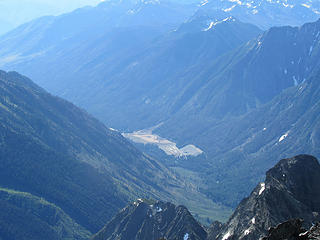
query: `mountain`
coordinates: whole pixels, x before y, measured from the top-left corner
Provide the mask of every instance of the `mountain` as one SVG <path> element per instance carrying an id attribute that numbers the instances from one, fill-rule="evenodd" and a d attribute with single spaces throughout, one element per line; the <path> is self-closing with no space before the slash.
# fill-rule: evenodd
<path id="1" fill-rule="evenodd" d="M 139 199 L 122 210 L 105 225 L 92 239 L 97 240 L 126 239 L 152 240 L 165 239 L 172 240 L 185 239 L 213 240 L 242 239 L 263 239 L 270 240 L 293 239 L 318 239 L 319 233 L 319 224 L 314 225 L 315 222 L 320 220 L 320 187 L 319 183 L 320 177 L 320 164 L 315 157 L 308 155 L 299 155 L 291 158 L 280 160 L 274 167 L 267 171 L 265 181 L 257 185 L 249 197 L 243 199 L 227 223 L 223 224 L 216 221 L 208 228 L 199 225 L 185 207 L 157 201 Z"/>
<path id="2" fill-rule="evenodd" d="M 49 94 L 25 77 L 15 72 L 8 73 L 0 71 L 0 162 L 0 187 L 27 193 L 42 198 L 60 208 L 74 221 L 90 232 L 96 232 L 120 209 L 133 199 L 141 197 L 148 198 L 169 200 L 185 204 L 203 220 L 208 217 L 227 218 L 230 210 L 213 202 L 200 192 L 188 179 L 174 173 L 156 160 L 140 152 L 119 133 L 106 127 L 100 122 L 72 104 L 64 100 Z"/>
<path id="3" fill-rule="evenodd" d="M 131 197 L 153 196 L 158 197 L 172 196 L 165 187 L 169 185 L 177 190 L 184 185 L 178 182 L 173 174 L 155 160 L 148 157 L 136 149 L 117 132 L 106 128 L 103 124 L 72 104 L 49 94 L 37 86 L 28 79 L 14 72 L 0 72 L 0 117 L 0 130 L 1 135 L 0 156 L 1 161 L 0 174 L 0 186 L 6 188 L 29 193 L 43 198 L 59 207 L 80 225 L 93 232 L 100 228 L 118 209 L 124 206 Z"/>
<path id="4" fill-rule="evenodd" d="M 126 61 L 121 71 L 114 74 L 107 79 L 103 87 L 96 91 L 95 97 L 86 102 L 83 98 L 75 98 L 70 95 L 75 102 L 78 102 L 100 119 L 107 122 L 108 124 L 124 131 L 141 129 L 154 126 L 168 119 L 181 108 L 189 96 L 198 89 L 194 86 L 193 78 L 195 78 L 198 72 L 196 66 L 200 68 L 210 63 L 220 56 L 233 49 L 260 33 L 259 29 L 252 25 L 244 24 L 233 18 L 226 19 L 213 26 L 207 18 L 198 18 L 196 19 L 191 19 L 180 26 L 174 31 L 168 33 L 157 39 L 136 55 Z M 109 115 L 108 111 L 112 111 L 113 117 L 106 119 Z M 126 116 L 122 115 L 125 111 Z"/>
<path id="5" fill-rule="evenodd" d="M 7 57 L 11 57 L 15 56 L 19 59 L 31 59 L 35 56 L 52 53 L 52 51 L 62 51 L 62 50 L 80 46 L 87 41 L 86 47 L 97 47 L 98 40 L 107 40 L 106 35 L 115 29 L 122 30 L 128 30 L 135 31 L 138 26 L 141 32 L 145 30 L 144 36 L 147 37 L 150 29 L 157 33 L 153 37 L 157 36 L 159 32 L 166 31 L 171 28 L 177 26 L 187 18 L 194 10 L 193 5 L 183 5 L 167 2 L 166 1 L 159 3 L 151 1 L 146 2 L 142 1 L 128 1 L 113 0 L 101 2 L 97 7 L 90 7 L 80 8 L 70 13 L 57 16 L 48 16 L 39 18 L 24 24 L 4 35 L 1 42 L 7 46 L 1 49 L 1 55 L 7 55 Z M 106 42 L 100 42 L 100 45 L 107 44 Z M 123 39 L 127 44 L 131 42 Z M 69 46 L 72 42 L 73 46 Z"/>
<path id="6" fill-rule="evenodd" d="M 202 240 L 206 239 L 206 232 L 199 223 L 195 220 L 187 209 L 183 206 L 176 206 L 170 203 L 159 202 L 146 202 L 140 199 L 122 210 L 101 230 L 97 234 L 93 236 L 92 240 L 109 240 L 113 239 L 126 240 L 154 240 L 163 239 L 178 240 L 182 239 L 197 240 Z"/>
<path id="7" fill-rule="evenodd" d="M 266 30 L 271 27 L 278 26 L 298 26 L 308 22 L 316 21 L 320 15 L 320 5 L 318 1 L 306 0 L 246 0 L 240 1 L 222 0 L 218 1 L 210 0 L 206 0 L 202 2 L 201 6 L 196 15 L 201 14 L 201 15 L 206 14 L 214 18 L 217 16 L 222 16 L 226 17 L 233 16 L 244 22 L 255 24 L 261 28 Z"/>
<path id="8" fill-rule="evenodd" d="M 58 1 L 49 0 L 45 2 L 37 0 L 30 0 L 21 2 L 17 0 L 13 0 L 9 1 L 0 1 L 0 14 L 1 18 L 0 27 L 0 34 L 3 34 L 13 29 L 18 26 L 41 16 L 54 15 L 62 14 L 73 10 L 77 8 L 89 5 L 93 5 L 98 4 L 101 0 L 80 0 Z"/>
<path id="9" fill-rule="evenodd" d="M 190 121 L 190 117 L 186 118 L 186 116 L 201 115 L 205 122 L 209 119 L 219 119 L 223 118 L 227 115 L 241 115 L 270 101 L 284 90 L 290 87 L 299 85 L 315 74 L 319 67 L 320 20 L 316 22 L 305 24 L 301 27 L 278 27 L 272 28 L 253 40 L 243 45 L 239 48 L 219 58 L 215 61 L 204 68 L 197 69 L 197 74 L 193 80 L 193 87 L 197 89 L 193 94 L 185 98 L 184 104 L 179 111 L 168 122 L 168 124 L 162 126 L 169 132 L 173 132 L 170 128 L 173 122 Z"/>
<path id="10" fill-rule="evenodd" d="M 306 225 L 310 227 L 315 222 L 320 220 L 320 185 L 318 184 L 320 180 L 320 165 L 317 159 L 308 155 L 301 155 L 288 159 L 283 159 L 274 167 L 267 172 L 265 182 L 259 184 L 253 191 L 249 197 L 244 199 L 239 205 L 217 238 L 218 239 L 257 239 L 266 235 L 269 228 L 277 225 L 285 221 L 296 218 L 300 218 L 304 219 Z"/>
<path id="11" fill-rule="evenodd" d="M 243 192 L 250 182 L 253 186 L 261 177 L 263 169 L 268 169 L 273 164 L 277 156 L 285 157 L 291 154 L 300 154 L 306 152 L 319 156 L 319 151 L 317 147 L 319 140 L 319 120 L 318 116 L 319 108 L 319 73 L 301 85 L 289 89 L 281 94 L 265 106 L 242 117 L 223 122 L 211 128 L 206 129 L 206 136 L 211 136 L 210 143 L 216 143 L 216 148 L 206 148 L 202 149 L 212 156 L 211 160 L 215 165 L 207 171 L 204 176 L 207 180 L 208 185 L 213 197 L 220 191 L 216 189 L 221 189 L 225 195 L 229 195 L 231 191 L 224 191 L 223 188 L 240 190 L 240 186 L 244 186 Z M 227 199 L 220 199 L 224 201 Z"/>
<path id="12" fill-rule="evenodd" d="M 37 197 L 30 194 L 1 188 L 0 191 L 0 205 L 2 210 L 0 216 L 0 239 L 5 239 L 9 240 L 18 239 L 26 239 L 24 240 L 33 239 L 48 239 L 52 240 L 67 239 L 84 240 L 90 237 L 91 233 L 86 230 L 74 221 L 64 212 L 59 208 L 53 204 L 46 201 L 42 198 Z"/>
<path id="13" fill-rule="evenodd" d="M 234 52 L 220 58 L 211 67 L 213 73 L 209 78 L 206 71 L 194 81 L 198 82 L 202 79 L 210 79 L 188 102 L 180 111 L 153 132 L 181 145 L 191 143 L 201 148 L 204 153 L 201 161 L 195 161 L 187 167 L 201 174 L 208 188 L 203 190 L 213 199 L 235 206 L 262 177 L 265 171 L 275 164 L 278 157 L 282 158 L 307 152 L 316 156 L 320 156 L 317 148 L 319 125 L 318 117 L 319 107 L 319 76 L 318 47 L 319 41 L 317 33 L 320 29 L 319 22 L 304 25 L 300 28 L 283 27 L 271 29 L 259 37 Z M 299 46 L 299 50 L 295 48 L 295 43 Z M 220 64 L 222 70 L 217 70 Z M 291 33 L 294 37 L 289 40 Z M 186 166 L 181 160 L 181 165 Z"/>
<path id="14" fill-rule="evenodd" d="M 319 21 L 298 27 L 282 27 L 272 28 L 247 43 L 261 31 L 250 24 L 245 24 L 232 17 L 213 19 L 205 15 L 197 15 L 182 24 L 173 26 L 167 21 L 153 24 L 159 27 L 145 26 L 137 32 L 141 11 L 133 15 L 129 25 L 120 25 L 126 23 L 128 6 L 124 3 L 112 4 L 108 2 L 93 9 L 96 16 L 103 18 L 104 14 L 97 14 L 103 10 L 110 13 L 110 26 L 116 30 L 101 31 L 98 20 L 87 21 L 84 29 L 79 23 L 76 29 L 65 28 L 66 22 L 84 19 L 82 14 L 86 13 L 89 17 L 93 10 L 80 10 L 70 14 L 51 19 L 53 25 L 41 23 L 47 19 L 41 19 L 8 34 L 0 40 L 5 50 L 1 53 L 3 66 L 22 70 L 55 94 L 68 98 L 86 109 L 108 125 L 126 132 L 149 129 L 182 151 L 188 152 L 191 147 L 201 154 L 195 158 L 176 158 L 167 160 L 156 152 L 172 170 L 192 181 L 193 185 L 209 198 L 229 207 L 235 207 L 238 203 L 262 177 L 265 171 L 273 165 L 278 158 L 306 152 L 319 157 L 319 152 L 316 147 L 318 126 L 317 121 L 312 121 L 313 117 L 317 120 L 317 71 L 319 67 Z M 45 30 L 47 26 L 52 26 L 48 32 L 44 31 L 48 36 L 55 31 L 74 34 L 72 38 L 59 38 L 61 45 L 54 43 L 48 47 L 49 37 L 44 41 L 37 42 L 33 38 L 27 45 L 25 41 L 20 44 L 20 34 L 25 34 L 36 39 L 46 34 L 36 35 L 40 28 Z M 119 11 L 125 17 L 118 19 L 112 19 L 111 9 Z M 162 6 L 162 2 L 149 5 L 151 10 Z M 305 132 L 290 125 L 298 123 Z M 24 53 L 22 58 L 15 56 L 21 49 Z M 307 89 L 300 99 L 300 87 Z M 60 23 L 64 27 L 56 28 L 56 23 Z M 292 101 L 298 101 L 296 105 L 292 105 Z M 301 115 L 306 119 L 300 122 Z M 285 114 L 290 114 L 291 118 L 287 118 Z M 306 129 L 303 122 L 308 122 Z M 297 134 L 292 135 L 294 128 Z M 107 29 L 104 24 L 102 29 Z"/>
<path id="15" fill-rule="evenodd" d="M 319 239 L 320 237 L 320 223 L 317 223 L 308 230 L 307 230 L 302 227 L 302 221 L 299 219 L 293 219 L 295 220 L 290 220 L 280 224 L 279 225 L 275 227 L 270 229 L 267 236 L 261 239 L 264 240 L 288 239 L 291 240 L 304 240 Z"/>
<path id="16" fill-rule="evenodd" d="M 141 11 L 130 15 L 121 8 L 129 8 L 125 3 L 109 6 L 111 3 L 89 10 L 79 10 L 73 13 L 55 18 L 46 18 L 35 21 L 21 27 L 7 34 L 0 39 L 3 49 L 0 53 L 1 59 L 1 65 L 4 69 L 18 71 L 29 76 L 52 93 L 63 97 L 86 109 L 105 123 L 117 129 L 128 130 L 135 130 L 152 126 L 169 118 L 171 114 L 179 110 L 186 97 L 184 93 L 190 95 L 191 84 L 197 70 L 194 66 L 204 66 L 223 54 L 239 46 L 259 34 L 260 30 L 255 26 L 242 23 L 233 18 L 223 19 L 218 23 L 214 24 L 205 16 L 190 19 L 182 24 L 183 17 L 175 27 L 167 27 L 169 19 L 166 15 L 183 7 L 174 3 L 167 7 L 169 13 L 162 10 L 166 5 L 160 4 L 151 4 L 150 8 L 144 7 L 151 13 L 155 12 L 157 19 L 167 19 L 165 23 L 154 23 Z M 125 12 L 124 18 L 132 17 L 124 22 L 116 13 L 121 14 Z M 144 18 L 148 20 L 141 27 L 137 21 Z M 82 23 L 80 19 L 91 19 L 82 24 L 77 24 L 75 28 L 73 22 Z M 54 33 L 59 36 L 53 39 L 49 37 Z M 186 16 L 175 12 L 174 16 Z M 104 27 L 107 20 L 108 28 Z"/>

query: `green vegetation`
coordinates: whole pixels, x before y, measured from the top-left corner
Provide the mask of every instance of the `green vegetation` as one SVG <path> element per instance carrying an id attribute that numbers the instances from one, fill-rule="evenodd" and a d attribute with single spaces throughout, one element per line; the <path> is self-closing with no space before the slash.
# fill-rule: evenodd
<path id="1" fill-rule="evenodd" d="M 28 240 L 32 239 L 37 240 L 41 240 L 45 239 L 52 240 L 82 240 L 90 238 L 91 233 L 78 224 L 59 208 L 53 204 L 46 201 L 45 199 L 37 197 L 29 193 L 21 192 L 8 189 L 0 188 L 0 206 L 1 210 L 0 219 L 0 239 L 12 240 L 16 239 L 23 240 Z"/>
<path id="2" fill-rule="evenodd" d="M 169 194 L 163 189 L 166 183 L 174 180 L 169 171 L 137 150 L 117 132 L 110 130 L 98 121 L 68 102 L 50 95 L 34 84 L 28 79 L 16 73 L 10 73 L 0 72 L 0 103 L 8 109 L 0 108 L 0 186 L 7 188 L 29 193 L 42 197 L 58 206 L 80 225 L 92 232 L 98 231 L 111 217 L 131 199 L 150 195 L 155 197 L 166 196 L 169 200 Z"/>

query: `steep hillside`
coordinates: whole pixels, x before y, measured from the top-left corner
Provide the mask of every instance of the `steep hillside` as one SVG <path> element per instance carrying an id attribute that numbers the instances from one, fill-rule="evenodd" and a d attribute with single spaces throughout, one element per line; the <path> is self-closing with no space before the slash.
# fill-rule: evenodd
<path id="1" fill-rule="evenodd" d="M 245 24 L 233 18 L 226 19 L 212 26 L 207 17 L 200 17 L 187 21 L 174 31 L 164 35 L 149 45 L 142 51 L 128 60 L 122 70 L 106 79 L 105 87 L 97 92 L 95 99 L 92 99 L 85 103 L 86 100 L 75 99 L 76 102 L 81 101 L 80 104 L 85 104 L 85 108 L 104 121 L 117 128 L 125 130 L 129 129 L 134 130 L 150 127 L 168 119 L 183 107 L 185 103 L 198 89 L 194 84 L 193 79 L 197 77 L 198 72 L 198 68 L 204 68 L 218 57 L 233 49 L 259 34 L 260 30 L 253 25 Z M 109 115 L 109 111 L 113 113 L 113 117 L 106 119 Z"/>
<path id="2" fill-rule="evenodd" d="M 0 118 L 1 139 L 0 152 L 1 165 L 0 170 L 0 186 L 28 192 L 44 198 L 60 207 L 80 224 L 92 231 L 96 230 L 118 209 L 124 205 L 130 196 L 158 195 L 159 193 L 169 196 L 165 189 L 167 184 L 175 184 L 174 177 L 163 167 L 137 150 L 117 132 L 110 130 L 98 121 L 73 105 L 63 100 L 52 96 L 35 85 L 28 79 L 16 73 L 10 73 L 0 72 L 0 109 L 1 113 Z"/>
<path id="3" fill-rule="evenodd" d="M 267 236 L 261 239 L 264 240 L 280 240 L 284 239 L 297 240 L 310 240 L 319 239 L 320 237 L 320 224 L 319 222 L 317 223 L 308 230 L 307 230 L 301 226 L 303 222 L 299 219 L 293 219 L 280 224 L 279 225 L 275 227 L 270 229 Z"/>
<path id="4" fill-rule="evenodd" d="M 125 240 L 156 240 L 160 239 L 177 240 L 185 239 L 194 240 L 205 240 L 207 234 L 200 224 L 195 220 L 187 209 L 183 206 L 176 206 L 170 203 L 158 202 L 145 202 L 142 200 L 137 200 L 137 201 L 123 209 L 100 231 L 91 239 L 96 240 L 110 240 L 114 239 Z"/>
<path id="5" fill-rule="evenodd" d="M 93 9 L 84 9 L 56 18 L 44 18 L 23 26 L 0 39 L 4 46 L 1 55 L 2 66 L 22 70 L 55 94 L 66 97 L 85 108 L 110 126 L 127 132 L 157 126 L 156 133 L 181 147 L 194 144 L 202 154 L 195 159 L 169 159 L 169 166 L 188 180 L 192 180 L 192 188 L 201 191 L 215 201 L 234 207 L 262 177 L 265 170 L 271 167 L 279 157 L 308 152 L 317 156 L 319 152 L 316 144 L 318 140 L 318 84 L 320 21 L 297 27 L 284 27 L 272 28 L 253 40 L 246 42 L 260 32 L 256 27 L 241 22 L 232 17 L 224 18 L 197 14 L 181 25 L 173 28 L 167 26 L 179 22 L 173 15 L 184 16 L 177 7 L 151 2 L 144 4 L 141 11 L 127 11 L 140 9 L 138 4 L 108 1 Z M 151 23 L 139 28 L 140 20 L 159 9 L 163 9 Z M 57 40 L 49 37 L 56 32 L 60 33 Z M 106 22 L 101 20 L 108 16 L 109 29 L 105 27 Z M 85 16 L 92 20 L 81 23 Z M 122 17 L 114 18 L 113 11 Z M 74 30 L 72 23 L 79 21 Z M 135 187 L 140 188 L 138 182 Z"/>
<path id="6" fill-rule="evenodd" d="M 212 166 L 203 176 L 209 187 L 210 194 L 216 201 L 220 196 L 224 196 L 220 201 L 230 201 L 236 203 L 235 199 L 239 200 L 249 186 L 253 186 L 260 180 L 264 171 L 271 167 L 279 156 L 284 158 L 293 154 L 299 154 L 307 152 L 316 156 L 320 156 L 318 145 L 320 141 L 319 136 L 320 125 L 319 112 L 320 87 L 319 83 L 319 74 L 316 75 L 299 86 L 291 88 L 285 91 L 268 104 L 242 117 L 230 119 L 208 127 L 201 137 L 200 134 L 195 143 L 200 145 L 200 141 L 207 146 L 204 150 L 212 158 L 204 161 L 211 162 Z M 237 193 L 229 190 L 234 189 Z"/>
<path id="7" fill-rule="evenodd" d="M 170 16 L 186 16 L 178 10 L 191 8 L 164 2 L 160 4 L 145 4 L 141 11 L 134 11 L 129 14 L 129 9 L 140 9 L 139 5 L 117 4 L 106 4 L 90 10 L 83 9 L 63 16 L 40 19 L 20 27 L 4 36 L 0 40 L 3 47 L 0 51 L 0 66 L 5 69 L 18 71 L 32 78 L 37 83 L 51 92 L 65 98 L 86 109 L 108 125 L 118 129 L 133 130 L 153 126 L 158 122 L 166 119 L 183 105 L 186 97 L 182 99 L 180 95 L 189 89 L 191 79 L 195 77 L 197 71 L 193 71 L 195 66 L 205 66 L 219 56 L 233 49 L 259 34 L 260 30 L 255 26 L 242 23 L 232 18 L 213 24 L 206 15 L 192 18 L 177 27 L 167 27 Z M 161 19 L 161 24 L 153 22 L 152 18 Z M 73 22 L 79 22 L 75 27 Z M 90 20 L 83 23 L 83 19 Z M 56 38 L 50 38 L 54 34 Z M 148 10 L 148 14 L 143 13 Z"/>
<path id="8" fill-rule="evenodd" d="M 300 28 L 275 28 L 264 34 L 263 41 L 257 39 L 229 56 L 230 63 L 229 67 L 223 68 L 220 75 L 212 74 L 212 81 L 202 87 L 198 92 L 179 112 L 153 132 L 174 141 L 180 146 L 191 143 L 201 148 L 205 153 L 202 160 L 185 163 L 181 160 L 181 166 L 186 166 L 193 170 L 199 169 L 206 172 L 203 176 L 212 198 L 235 206 L 261 178 L 264 172 L 273 165 L 279 156 L 285 158 L 293 154 L 310 153 L 316 156 L 320 156 L 317 148 L 319 125 L 319 60 L 319 40 L 317 34 L 319 30 L 319 22 L 307 24 Z M 292 31 L 294 36 L 288 43 L 289 38 L 286 34 Z M 209 77 L 205 75 L 194 80 L 198 82 Z M 300 46 L 299 50 L 294 47 L 294 43 Z M 272 44 L 275 39 L 279 40 L 277 44 Z M 215 74 L 218 68 L 212 68 Z M 213 66 L 219 66 L 220 61 Z M 212 167 L 207 167 L 208 162 Z"/>
<path id="9" fill-rule="evenodd" d="M 1 161 L 0 174 L 0 186 L 25 192 L 44 198 L 59 207 L 78 223 L 90 231 L 95 232 L 121 208 L 130 200 L 140 197 L 169 200 L 183 203 L 203 219 L 216 216 L 220 219 L 225 219 L 230 211 L 222 206 L 214 203 L 205 196 L 189 181 L 184 180 L 179 176 L 174 174 L 160 163 L 137 150 L 117 131 L 109 129 L 97 120 L 65 100 L 52 96 L 37 86 L 28 79 L 14 72 L 0 72 L 0 157 Z"/>
<path id="10" fill-rule="evenodd" d="M 272 28 L 248 43 L 226 55 L 219 58 L 211 64 L 195 69 L 197 73 L 190 84 L 195 89 L 192 94 L 184 94 L 184 100 L 183 105 L 175 115 L 169 120 L 167 125 L 162 126 L 163 129 L 173 133 L 170 137 L 174 138 L 177 131 L 173 131 L 174 123 L 184 121 L 186 125 L 191 122 L 197 128 L 203 124 L 195 124 L 193 118 L 201 120 L 205 123 L 211 120 L 224 118 L 227 114 L 235 116 L 243 114 L 270 101 L 284 90 L 290 87 L 299 85 L 314 74 L 319 69 L 320 39 L 320 19 L 319 21 L 306 24 L 298 28 L 288 27 L 282 27 Z M 180 130 L 187 132 L 185 127 Z M 189 135 L 182 137 L 185 139 Z"/>
<path id="11" fill-rule="evenodd" d="M 269 228 L 277 225 L 285 221 L 296 218 L 300 218 L 304 219 L 305 224 L 310 227 L 313 223 L 320 220 L 320 185 L 318 184 L 320 180 L 320 166 L 318 160 L 312 156 L 304 155 L 300 155 L 292 158 L 281 160 L 278 164 L 267 172 L 265 182 L 258 185 L 248 198 L 244 199 L 237 208 L 228 222 L 225 226 L 223 231 L 218 235 L 217 239 L 250 239 L 254 240 L 266 235 Z"/>
<path id="12" fill-rule="evenodd" d="M 53 204 L 46 201 L 42 198 L 39 198 L 30 194 L 1 188 L 0 191 L 0 204 L 1 208 L 0 221 L 0 239 L 13 240 L 17 239 L 26 240 L 32 239 L 37 240 L 41 240 L 45 239 L 56 240 L 70 239 L 79 240 L 84 240 L 90 237 L 91 233 L 86 230 L 74 221 L 65 213 L 59 208 Z"/>
<path id="13" fill-rule="evenodd" d="M 214 222 L 209 228 L 205 228 L 197 223 L 185 207 L 162 202 L 157 202 L 139 199 L 122 210 L 97 233 L 93 236 L 93 240 L 133 239 L 140 240 L 156 240 L 160 239 L 175 240 L 191 240 L 195 239 L 202 240 L 237 240 L 241 239 L 256 240 L 266 236 L 264 239 L 285 240 L 319 239 L 319 224 L 313 224 L 320 220 L 320 184 L 320 165 L 317 159 L 309 155 L 299 155 L 288 159 L 283 159 L 267 172 L 265 181 L 257 185 L 248 198 L 244 198 L 226 224 Z"/>

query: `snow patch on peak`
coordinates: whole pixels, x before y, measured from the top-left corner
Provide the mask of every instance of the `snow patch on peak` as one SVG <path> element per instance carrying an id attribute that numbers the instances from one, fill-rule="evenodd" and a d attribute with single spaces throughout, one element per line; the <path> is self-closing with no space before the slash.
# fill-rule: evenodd
<path id="1" fill-rule="evenodd" d="M 136 202 L 135 200 L 133 204 L 136 206 L 140 206 L 138 205 L 143 202 L 143 199 L 140 198 L 136 200 Z"/>
<path id="2" fill-rule="evenodd" d="M 265 190 L 265 183 L 260 183 L 260 187 L 259 194 L 260 196 Z"/>
<path id="3" fill-rule="evenodd" d="M 208 27 L 202 31 L 208 31 L 214 27 L 215 26 L 224 22 L 226 22 L 230 21 L 234 22 L 236 20 L 231 16 L 229 17 L 228 17 L 220 21 L 212 21 L 210 22 Z"/>
<path id="4" fill-rule="evenodd" d="M 298 82 L 295 76 L 293 76 L 294 86 L 297 86 L 298 84 Z"/>
<path id="5" fill-rule="evenodd" d="M 237 5 L 234 5 L 229 8 L 224 9 L 223 11 L 225 12 L 229 12 L 233 10 Z"/>
<path id="6" fill-rule="evenodd" d="M 201 0 L 200 6 L 203 6 L 207 4 L 208 2 L 208 0 L 203 0 L 202 2 Z"/>
<path id="7" fill-rule="evenodd" d="M 212 28 L 215 24 L 215 22 L 213 21 L 211 21 L 208 27 L 209 28 L 207 28 L 202 31 L 209 31 L 211 28 L 212 30 Z"/>
<path id="8" fill-rule="evenodd" d="M 302 3 L 301 6 L 308 8 L 312 7 L 311 6 L 305 3 Z"/>
<path id="9" fill-rule="evenodd" d="M 313 50 L 313 46 L 310 46 L 309 52 L 309 56 L 311 56 Z"/>
<path id="10" fill-rule="evenodd" d="M 244 234 L 245 236 L 250 234 L 251 231 L 250 228 L 246 230 L 245 229 Z"/>
<path id="11" fill-rule="evenodd" d="M 225 240 L 229 239 L 231 235 L 230 231 L 229 231 L 223 236 L 222 240 Z"/>
<path id="12" fill-rule="evenodd" d="M 238 4 L 238 5 L 242 5 L 242 2 L 239 0 L 229 0 L 229 2 L 234 2 Z"/>
<path id="13" fill-rule="evenodd" d="M 284 140 L 288 137 L 289 132 L 287 132 L 279 138 L 278 142 L 282 142 Z"/>
<path id="14" fill-rule="evenodd" d="M 189 238 L 189 234 L 187 232 L 184 236 L 184 240 L 188 240 Z"/>

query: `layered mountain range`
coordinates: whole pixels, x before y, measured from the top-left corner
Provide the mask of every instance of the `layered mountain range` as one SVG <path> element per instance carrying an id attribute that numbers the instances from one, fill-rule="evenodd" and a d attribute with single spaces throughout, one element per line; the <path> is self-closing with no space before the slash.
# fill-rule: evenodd
<path id="1" fill-rule="evenodd" d="M 18 71 L 30 77 L 37 83 L 51 92 L 67 99 L 86 109 L 108 125 L 114 128 L 124 130 L 134 130 L 152 126 L 166 119 L 173 113 L 180 109 L 186 100 L 183 92 L 189 92 L 192 84 L 188 82 L 192 76 L 196 75 L 197 69 L 190 71 L 194 65 L 204 66 L 217 57 L 258 35 L 260 31 L 257 27 L 242 23 L 233 18 L 224 21 L 209 30 L 207 23 L 209 18 L 205 16 L 192 19 L 179 26 L 170 26 L 169 31 L 167 26 L 169 19 L 166 15 L 174 11 L 169 7 L 170 12 L 158 11 L 158 4 L 152 6 L 154 10 L 148 8 L 149 4 L 143 8 L 155 14 L 160 19 L 166 19 L 165 23 L 152 25 L 149 19 L 142 26 L 135 22 L 142 18 L 141 12 L 131 15 L 132 19 L 125 26 L 117 25 L 119 18 L 112 15 L 104 22 L 100 23 L 102 18 L 108 13 L 104 9 L 121 11 L 124 6 L 130 9 L 125 3 L 109 6 L 111 2 L 105 6 L 101 5 L 89 11 L 85 10 L 58 18 L 46 18 L 30 23 L 3 37 L 0 41 L 5 47 L 0 54 L 3 68 Z M 56 42 L 49 37 L 54 32 L 59 32 Z M 31 45 L 25 40 L 21 46 L 19 42 L 21 38 L 31 40 Z M 77 28 L 70 29 L 74 21 L 78 21 Z M 70 21 L 70 28 L 64 23 Z M 92 21 L 81 23 L 88 18 Z M 178 12 L 173 16 L 182 16 Z M 94 15 L 94 19 L 85 15 Z"/>
<path id="2" fill-rule="evenodd" d="M 96 230 L 104 219 L 106 219 L 125 204 L 129 196 L 134 192 L 140 194 L 154 188 L 161 189 L 164 185 L 159 182 L 169 177 L 174 181 L 174 177 L 159 164 L 138 151 L 117 132 L 110 130 L 98 121 L 70 103 L 49 94 L 37 86 L 28 79 L 16 73 L 0 72 L 1 94 L 1 116 L 0 120 L 1 134 L 1 146 L 0 150 L 1 162 L 1 187 L 27 192 L 43 198 L 58 205 L 80 224 L 92 231 Z M 158 186 L 152 179 L 159 178 Z M 142 170 L 141 166 L 149 166 Z"/>
<path id="3" fill-rule="evenodd" d="M 100 231 L 91 239 L 97 240 L 126 239 L 146 240 L 171 239 L 197 240 L 236 239 L 249 239 L 256 240 L 266 236 L 266 239 L 284 240 L 285 239 L 318 239 L 319 235 L 319 224 L 313 227 L 308 231 L 304 230 L 310 228 L 312 224 L 320 220 L 319 198 L 320 190 L 319 186 L 320 176 L 320 165 L 317 159 L 308 155 L 301 155 L 288 159 L 283 159 L 267 172 L 265 182 L 258 184 L 249 197 L 244 199 L 237 208 L 226 224 L 216 222 L 209 228 L 205 228 L 198 223 L 190 214 L 186 208 L 182 206 L 175 206 L 169 203 L 147 201 L 140 199 L 122 210 Z M 298 220 L 302 218 L 305 221 Z"/>
<path id="4" fill-rule="evenodd" d="M 41 238 L 56 239 L 83 239 L 95 232 L 120 209 L 133 199 L 140 197 L 169 200 L 184 203 L 205 216 L 209 205 L 213 215 L 222 210 L 220 206 L 214 204 L 189 183 L 183 180 L 156 160 L 140 152 L 119 133 L 106 127 L 100 122 L 72 104 L 62 99 L 52 96 L 27 78 L 14 72 L 6 72 L 0 71 L 0 171 L 1 203 L 4 207 L 1 216 L 1 226 L 0 237 L 6 239 L 37 239 Z M 29 218 L 29 224 L 19 231 L 15 231 Z"/>
<path id="5" fill-rule="evenodd" d="M 159 1 L 111 1 L 103 2 L 95 8 L 85 8 L 57 17 L 44 17 L 23 25 L 0 38 L 0 66 L 6 70 L 18 70 L 52 93 L 67 99 L 84 108 L 108 126 L 119 130 L 110 129 L 74 105 L 49 94 L 26 78 L 12 72 L 1 72 L 1 139 L 1 187 L 8 193 L 31 194 L 35 205 L 41 197 L 66 219 L 79 229 L 77 236 L 95 232 L 129 201 L 138 197 L 168 200 L 187 205 L 201 220 L 208 217 L 224 221 L 230 209 L 235 207 L 263 177 L 265 171 L 273 166 L 279 158 L 305 153 L 320 157 L 319 84 L 320 68 L 319 64 L 320 20 L 297 27 L 273 27 L 263 32 L 254 23 L 264 30 L 271 25 L 301 24 L 308 20 L 317 20 L 318 2 L 260 1 L 221 1 L 218 9 L 217 1 L 203 2 L 200 6 Z M 226 226 L 216 221 L 208 236 L 244 238 L 267 232 L 266 226 L 250 226 L 237 220 L 239 216 L 234 216 Z M 166 158 L 165 154 L 141 144 L 133 145 L 121 136 L 122 132 L 133 132 L 149 144 L 167 144 L 167 149 L 173 146 L 181 152 L 197 153 Z M 162 229 L 153 236 L 171 236 L 170 229 Z M 287 219 L 280 217 L 267 226 L 273 226 Z M 106 233 L 116 236 L 122 233 L 106 229 Z M 128 228 L 126 233 L 136 237 L 138 233 Z M 161 222 L 151 223 L 154 230 Z M 148 150 L 149 156 L 136 149 Z M 47 224 L 40 216 L 39 223 Z M 153 209 L 148 203 L 145 209 Z M 150 223 L 144 219 L 142 225 Z M 230 222 L 237 222 L 237 228 Z"/>
<path id="6" fill-rule="evenodd" d="M 238 18 L 242 21 L 255 24 L 265 30 L 271 27 L 287 25 L 296 26 L 301 25 L 306 22 L 316 21 L 320 15 L 320 6 L 318 1 L 306 0 L 238 0 L 222 0 L 218 1 L 210 0 L 204 0 L 202 3 L 200 8 L 196 14 L 206 14 L 210 16 L 214 19 L 218 16 L 233 16 Z"/>
<path id="7" fill-rule="evenodd" d="M 263 172 L 275 164 L 277 156 L 285 157 L 291 154 L 309 153 L 319 156 L 319 152 L 317 147 L 319 126 L 318 116 L 319 108 L 319 66 L 317 54 L 319 47 L 312 47 L 319 44 L 319 21 L 311 24 L 307 24 L 300 28 L 293 28 L 287 27 L 271 29 L 256 39 L 250 42 L 232 53 L 222 57 L 210 68 L 214 73 L 208 78 L 200 75 L 197 82 L 201 79 L 210 79 L 186 105 L 183 109 L 160 127 L 155 132 L 183 145 L 191 142 L 200 147 L 207 154 L 205 162 L 212 162 L 212 168 L 205 173 L 207 180 L 214 198 L 227 195 L 231 193 L 222 189 L 236 189 L 240 192 L 241 181 L 245 187 L 253 178 L 252 187 L 256 184 Z M 287 42 L 290 34 L 294 36 L 291 41 Z M 224 89 L 218 84 L 224 84 L 229 87 Z M 198 107 L 195 103 L 204 103 Z M 179 123 L 179 128 L 175 127 L 175 123 Z M 218 194 L 217 188 L 223 191 Z M 239 196 L 238 201 L 244 196 Z M 232 178 L 237 180 L 232 182 Z"/>

